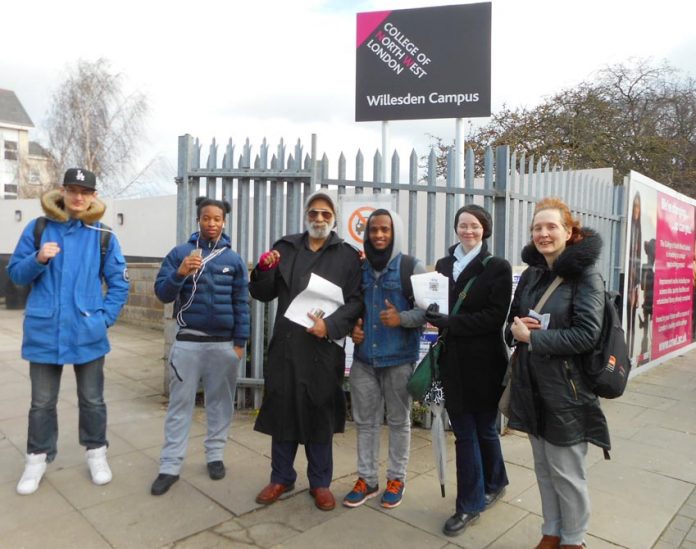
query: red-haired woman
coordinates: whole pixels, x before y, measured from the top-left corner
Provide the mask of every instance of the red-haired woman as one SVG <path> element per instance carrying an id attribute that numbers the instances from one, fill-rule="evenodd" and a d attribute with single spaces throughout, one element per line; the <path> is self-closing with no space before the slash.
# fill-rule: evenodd
<path id="1" fill-rule="evenodd" d="M 536 549 L 582 548 L 589 521 L 590 504 L 586 478 L 586 455 L 589 442 L 609 451 L 610 445 L 607 424 L 598 400 L 582 375 L 579 357 L 593 348 L 599 336 L 603 317 L 604 291 L 602 278 L 594 266 L 599 257 L 602 244 L 599 235 L 589 228 L 581 228 L 565 203 L 557 198 L 546 198 L 537 203 L 531 227 L 532 242 L 522 250 L 522 260 L 530 266 L 522 275 L 511 306 L 508 336 L 517 347 L 517 360 L 512 382 L 510 427 L 528 433 L 532 448 L 536 475 L 541 497 L 543 518 L 542 539 Z M 545 330 L 530 311 L 557 276 L 563 279 L 538 313 L 551 315 Z"/>

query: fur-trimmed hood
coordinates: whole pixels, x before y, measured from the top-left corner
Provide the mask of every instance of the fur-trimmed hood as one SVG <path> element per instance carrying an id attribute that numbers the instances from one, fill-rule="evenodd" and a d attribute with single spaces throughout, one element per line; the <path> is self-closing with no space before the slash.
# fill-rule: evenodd
<path id="1" fill-rule="evenodd" d="M 69 216 L 66 211 L 61 191 L 57 189 L 53 189 L 43 194 L 40 199 L 42 208 L 49 219 L 62 223 L 69 221 Z M 86 224 L 93 224 L 101 219 L 106 211 L 106 205 L 96 197 L 86 211 L 76 217 Z"/>
<path id="2" fill-rule="evenodd" d="M 603 243 L 598 233 L 589 227 L 583 227 L 580 231 L 582 238 L 571 245 L 567 245 L 565 249 L 554 262 L 552 270 L 555 274 L 565 279 L 577 278 L 589 267 L 594 265 L 599 259 Z M 548 268 L 544 257 L 531 242 L 523 248 L 521 255 L 522 261 L 529 265 L 546 269 Z"/>

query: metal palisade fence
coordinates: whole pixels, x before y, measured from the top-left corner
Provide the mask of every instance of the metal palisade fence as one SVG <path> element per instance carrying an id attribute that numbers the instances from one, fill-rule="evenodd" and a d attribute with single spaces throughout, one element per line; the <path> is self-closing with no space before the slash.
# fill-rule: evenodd
<path id="1" fill-rule="evenodd" d="M 198 139 L 186 134 L 179 138 L 177 187 L 177 243 L 183 243 L 196 228 L 195 201 L 197 196 L 204 195 L 230 201 L 232 209 L 227 225 L 233 249 L 253 267 L 260 255 L 284 234 L 300 232 L 303 228 L 303 204 L 306 197 L 318 188 L 329 188 L 340 196 L 367 193 L 390 194 L 408 232 L 404 240 L 409 252 L 432 266 L 456 240 L 453 225 L 455 212 L 462 204 L 477 203 L 491 212 L 494 224 L 490 247 L 493 254 L 504 257 L 514 265 L 521 264 L 520 253 L 530 236 L 529 228 L 535 203 L 545 196 L 558 196 L 565 200 L 586 226 L 592 227 L 602 236 L 605 246 L 598 266 L 610 290 L 618 290 L 626 207 L 622 187 L 612 184 L 612 170 L 566 171 L 510 152 L 507 146 L 486 149 L 483 160 L 483 177 L 474 177 L 474 150 L 465 149 L 463 185 L 456 186 L 453 169 L 446 171 L 448 177 L 438 178 L 436 171 L 437 157 L 432 149 L 423 167 L 419 166 L 419 157 L 412 151 L 403 177 L 398 153 L 394 152 L 388 165 L 389 181 L 379 181 L 383 160 L 379 151 L 373 156 L 372 180 L 365 179 L 365 159 L 360 151 L 356 154 L 353 179 L 348 179 L 346 157 L 340 153 L 335 178 L 331 177 L 330 162 L 326 155 L 318 158 L 316 136 L 312 136 L 310 153 L 306 153 L 299 139 L 290 150 L 282 140 L 273 150 L 264 140 L 253 155 L 249 139 L 245 141 L 237 158 L 232 140 L 228 141 L 219 161 L 219 146 L 214 139 L 209 146 L 205 163 L 201 162 L 203 148 Z M 277 306 L 253 301 L 250 367 L 240 364 L 238 406 L 259 406 L 263 382 L 263 358 Z M 445 161 L 448 166 L 455 166 L 455 151 L 450 149 Z M 245 387 L 252 387 L 252 401 L 246 401 Z"/>

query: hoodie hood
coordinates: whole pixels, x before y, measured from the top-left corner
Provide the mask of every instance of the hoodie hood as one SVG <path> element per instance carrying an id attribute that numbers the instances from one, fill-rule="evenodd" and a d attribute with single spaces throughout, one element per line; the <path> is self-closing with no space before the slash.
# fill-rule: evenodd
<path id="1" fill-rule="evenodd" d="M 381 271 L 397 256 L 403 252 L 403 223 L 398 213 L 388 209 L 381 208 L 376 211 L 386 210 L 392 221 L 392 241 L 389 247 L 382 252 L 377 250 L 371 245 L 368 235 L 368 229 L 370 221 L 375 214 L 374 212 L 369 216 L 366 224 L 364 245 L 363 245 L 366 257 L 375 270 Z"/>
<path id="2" fill-rule="evenodd" d="M 43 194 L 40 199 L 42 208 L 49 219 L 61 223 L 67 222 L 70 218 L 66 210 L 61 191 L 57 189 L 53 189 Z M 106 205 L 96 197 L 86 211 L 75 217 L 88 225 L 94 224 L 102 218 L 106 210 Z"/>
<path id="3" fill-rule="evenodd" d="M 603 244 L 601 238 L 597 232 L 587 227 L 583 227 L 580 231 L 581 239 L 566 247 L 553 264 L 552 272 L 565 279 L 572 279 L 580 277 L 587 268 L 593 266 L 598 261 Z M 522 260 L 530 266 L 540 267 L 546 269 L 547 265 L 544 257 L 536 248 L 533 243 L 529 243 L 523 249 L 521 255 Z"/>

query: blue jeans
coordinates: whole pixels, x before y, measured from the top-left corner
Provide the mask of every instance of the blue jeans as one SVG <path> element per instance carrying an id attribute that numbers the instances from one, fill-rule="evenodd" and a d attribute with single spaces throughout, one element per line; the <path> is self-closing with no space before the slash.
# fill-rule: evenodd
<path id="1" fill-rule="evenodd" d="M 485 494 L 497 492 L 509 483 L 502 454 L 499 436 L 496 429 L 497 409 L 488 411 L 480 412 L 466 412 L 458 416 L 450 416 L 450 421 L 455 437 L 457 487 L 456 512 L 476 514 L 485 508 Z"/>
<path id="2" fill-rule="evenodd" d="M 30 376 L 32 389 L 31 406 L 28 417 L 27 454 L 47 453 L 47 462 L 52 462 L 57 454 L 58 425 L 56 407 L 63 368 L 63 365 L 34 363 L 30 361 Z M 103 368 L 104 356 L 87 363 L 74 365 L 76 379 L 79 410 L 79 443 L 89 449 L 93 449 L 108 445 L 106 438 L 106 423 L 107 415 L 106 406 L 103 398 L 104 378 Z"/>

